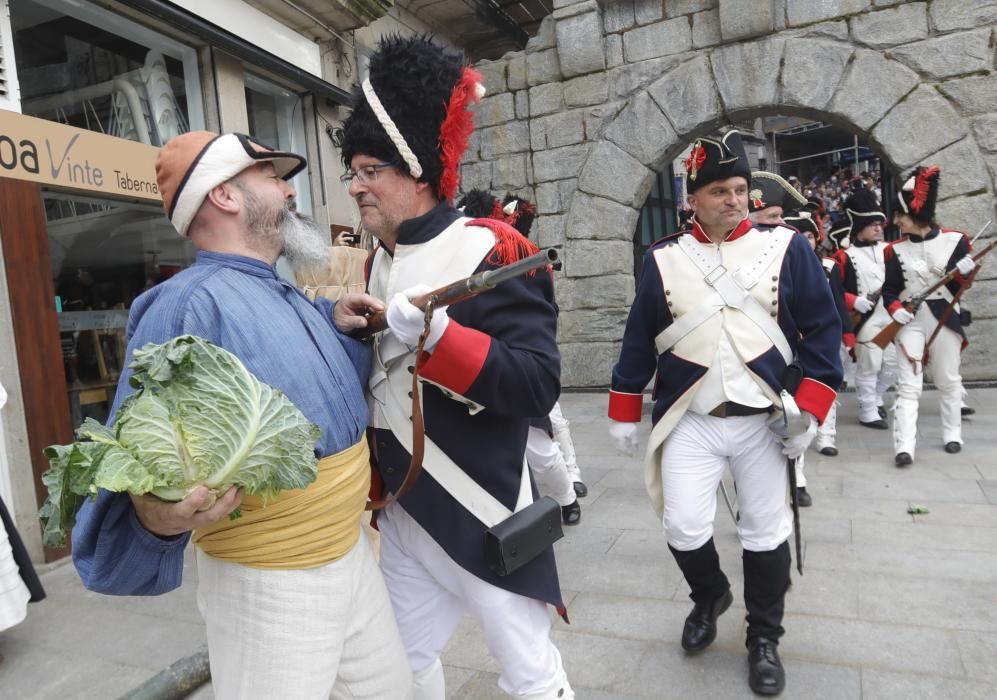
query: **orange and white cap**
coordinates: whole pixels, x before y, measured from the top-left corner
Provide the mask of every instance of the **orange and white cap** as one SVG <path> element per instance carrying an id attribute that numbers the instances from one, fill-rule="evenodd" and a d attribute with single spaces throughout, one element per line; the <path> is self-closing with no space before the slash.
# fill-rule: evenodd
<path id="1" fill-rule="evenodd" d="M 303 157 L 293 153 L 274 151 L 243 134 L 233 133 L 221 134 L 205 131 L 184 133 L 172 139 L 161 149 L 155 164 L 157 182 L 167 216 L 181 235 L 187 236 L 189 226 L 207 195 L 213 188 L 227 181 L 253 165 L 263 162 L 271 162 L 279 176 L 287 181 L 308 165 Z"/>

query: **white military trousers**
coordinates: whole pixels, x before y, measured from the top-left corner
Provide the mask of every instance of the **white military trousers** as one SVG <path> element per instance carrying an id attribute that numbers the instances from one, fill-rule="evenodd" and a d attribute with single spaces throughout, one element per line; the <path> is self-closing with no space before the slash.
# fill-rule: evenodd
<path id="1" fill-rule="evenodd" d="M 440 546 L 399 504 L 393 503 L 382 511 L 377 520 L 381 536 L 381 566 L 401 633 L 416 680 L 416 700 L 444 700 L 444 686 L 439 658 L 463 615 L 467 613 L 481 626 L 489 649 L 501 668 L 498 684 L 505 693 L 514 697 L 541 700 L 573 700 L 574 696 L 568 683 L 559 652 L 550 639 L 551 618 L 545 602 L 512 593 L 479 579 L 452 560 Z"/>
<path id="2" fill-rule="evenodd" d="M 926 342 L 937 326 L 937 321 L 926 303 L 918 309 L 914 319 L 903 327 L 897 335 L 898 353 L 898 393 L 894 411 L 893 432 L 895 453 L 905 452 L 915 456 L 918 409 L 923 386 L 924 369 L 921 362 Z M 956 442 L 962 444 L 961 415 L 963 388 L 960 371 L 962 336 L 944 326 L 931 345 L 927 367 L 938 389 L 943 443 Z"/>
<path id="3" fill-rule="evenodd" d="M 869 341 L 857 344 L 855 349 L 857 358 L 855 377 L 855 383 L 860 412 L 859 419 L 863 422 L 872 422 L 880 420 L 879 407 L 884 404 L 883 395 L 896 378 L 896 350 L 890 345 L 885 351 Z"/>
<path id="4" fill-rule="evenodd" d="M 257 569 L 213 559 L 198 548 L 196 555 L 198 574 L 197 601 L 206 625 L 214 697 L 220 700 L 391 700 L 412 698 L 412 676 L 384 582 L 366 537 L 363 533 L 357 543 L 343 558 L 316 569 L 282 570 Z"/>
<path id="5" fill-rule="evenodd" d="M 573 504 L 577 497 L 574 490 L 573 481 L 567 469 L 564 457 L 559 446 L 545 430 L 532 426 L 529 429 L 526 447 L 526 456 L 529 467 L 548 489 L 550 495 L 560 506 L 564 507 Z"/>
<path id="6" fill-rule="evenodd" d="M 814 442 L 814 449 L 818 451 L 826 447 L 836 447 L 836 425 L 838 401 L 836 399 L 827 414 L 823 423 L 818 426 Z"/>
<path id="7" fill-rule="evenodd" d="M 788 473 L 786 457 L 781 453 L 781 441 L 767 428 L 767 415 L 721 418 L 687 412 L 664 442 L 661 461 L 664 498 L 663 523 L 668 543 L 679 551 L 697 550 L 712 537 L 717 505 L 717 489 L 725 469 L 729 469 L 737 485 L 740 516 L 738 531 L 743 548 L 750 551 L 771 551 L 787 539 L 792 531 L 792 516 L 788 501 Z"/>
<path id="8" fill-rule="evenodd" d="M 578 466 L 572 438 L 570 431 L 570 421 L 564 416 L 558 400 L 554 405 L 549 415 L 552 425 L 555 439 L 563 455 L 568 473 L 572 481 L 583 481 L 579 466 Z"/>

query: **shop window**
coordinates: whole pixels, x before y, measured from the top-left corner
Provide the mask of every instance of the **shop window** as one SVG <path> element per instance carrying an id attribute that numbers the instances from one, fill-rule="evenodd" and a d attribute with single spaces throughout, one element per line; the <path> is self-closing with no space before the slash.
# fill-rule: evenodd
<path id="1" fill-rule="evenodd" d="M 203 113 L 195 50 L 101 7 L 82 0 L 9 0 L 15 59 L 20 88 L 22 113 L 159 147 L 175 135 L 203 127 Z"/>
<path id="2" fill-rule="evenodd" d="M 87 198 L 55 192 L 45 192 L 44 203 L 64 366 L 69 394 L 68 398 L 74 428 L 88 416 L 103 423 L 107 418 L 125 356 L 125 333 L 129 308 L 137 296 L 192 264 L 195 258 L 194 246 L 185 238 L 179 236 L 159 206 Z"/>
<path id="3" fill-rule="evenodd" d="M 302 97 L 295 93 L 260 77 L 247 73 L 244 77 L 250 135 L 264 145 L 279 150 L 305 155 L 307 150 L 305 135 L 304 106 Z M 306 214 L 312 214 L 312 206 L 309 176 L 307 168 L 290 180 L 296 192 L 298 210 Z"/>

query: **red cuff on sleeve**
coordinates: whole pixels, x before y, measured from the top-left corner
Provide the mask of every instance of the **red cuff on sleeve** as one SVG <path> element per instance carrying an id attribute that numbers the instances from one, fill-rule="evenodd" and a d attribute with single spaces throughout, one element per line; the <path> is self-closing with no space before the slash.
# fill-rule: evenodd
<path id="1" fill-rule="evenodd" d="M 891 303 L 887 309 L 891 316 L 895 313 L 898 309 L 903 308 L 903 303 L 899 299 Z"/>
<path id="2" fill-rule="evenodd" d="M 643 394 L 635 394 L 612 391 L 611 389 L 609 397 L 609 407 L 608 416 L 610 419 L 622 422 L 640 422 L 642 418 Z"/>
<path id="3" fill-rule="evenodd" d="M 826 384 L 810 378 L 804 378 L 801 383 L 794 397 L 800 409 L 808 411 L 817 418 L 818 423 L 822 423 L 833 404 L 837 393 Z"/>
<path id="4" fill-rule="evenodd" d="M 451 319 L 446 330 L 434 349 L 420 369 L 420 375 L 457 393 L 463 395 L 478 377 L 487 357 L 491 342 L 491 337 L 483 332 L 463 326 Z"/>
<path id="5" fill-rule="evenodd" d="M 855 300 L 859 297 L 856 295 L 846 291 L 844 294 L 844 298 L 846 306 L 849 311 L 853 310 Z"/>
<path id="6" fill-rule="evenodd" d="M 855 347 L 856 343 L 856 337 L 854 333 L 843 333 L 843 343 L 845 347 L 851 349 Z"/>

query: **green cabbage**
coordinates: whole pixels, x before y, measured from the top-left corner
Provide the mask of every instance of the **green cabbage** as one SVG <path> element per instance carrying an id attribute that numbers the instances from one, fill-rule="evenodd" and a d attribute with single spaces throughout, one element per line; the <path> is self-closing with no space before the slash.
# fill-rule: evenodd
<path id="1" fill-rule="evenodd" d="M 281 392 L 257 380 L 233 354 L 202 339 L 187 334 L 159 345 L 151 343 L 134 352 L 130 382 L 137 391 L 123 401 L 110 428 L 88 418 L 77 431 L 78 441 L 68 445 L 53 445 L 44 450 L 51 467 L 41 478 L 50 493 L 40 511 L 45 546 L 62 547 L 85 497 L 95 498 L 100 489 L 138 495 L 151 493 L 166 501 L 179 501 L 203 483 L 218 497 L 231 486 L 241 486 L 247 494 L 271 500 L 282 490 L 304 488 L 317 477 L 317 461 L 314 450 L 321 433 Z"/>

